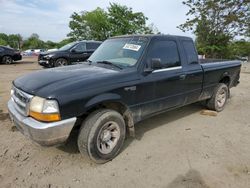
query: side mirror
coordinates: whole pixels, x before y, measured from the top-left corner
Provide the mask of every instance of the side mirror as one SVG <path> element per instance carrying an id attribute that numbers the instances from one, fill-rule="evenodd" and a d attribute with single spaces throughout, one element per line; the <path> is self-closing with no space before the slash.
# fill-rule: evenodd
<path id="1" fill-rule="evenodd" d="M 69 51 L 72 53 L 76 53 L 76 50 L 74 48 Z"/>
<path id="2" fill-rule="evenodd" d="M 161 69 L 162 68 L 161 59 L 159 58 L 153 58 L 148 62 L 147 67 L 148 68 L 145 68 L 144 72 L 146 73 L 150 73 L 157 69 Z"/>
<path id="3" fill-rule="evenodd" d="M 155 58 L 151 59 L 151 67 L 153 70 L 160 69 L 162 68 L 161 59 L 159 58 Z"/>

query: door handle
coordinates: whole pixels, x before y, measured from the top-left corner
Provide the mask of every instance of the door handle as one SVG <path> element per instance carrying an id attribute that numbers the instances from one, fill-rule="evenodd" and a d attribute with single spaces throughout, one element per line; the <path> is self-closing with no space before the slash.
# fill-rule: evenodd
<path id="1" fill-rule="evenodd" d="M 186 76 L 187 75 L 180 75 L 179 78 L 181 80 L 185 80 Z"/>

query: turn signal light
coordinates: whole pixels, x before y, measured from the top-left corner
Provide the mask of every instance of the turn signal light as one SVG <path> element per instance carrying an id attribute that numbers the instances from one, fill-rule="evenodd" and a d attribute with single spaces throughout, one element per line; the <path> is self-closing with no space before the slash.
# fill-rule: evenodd
<path id="1" fill-rule="evenodd" d="M 60 115 L 56 113 L 52 114 L 45 114 L 36 112 L 30 111 L 29 115 L 35 119 L 41 121 L 45 122 L 49 122 L 60 121 L 61 119 Z"/>

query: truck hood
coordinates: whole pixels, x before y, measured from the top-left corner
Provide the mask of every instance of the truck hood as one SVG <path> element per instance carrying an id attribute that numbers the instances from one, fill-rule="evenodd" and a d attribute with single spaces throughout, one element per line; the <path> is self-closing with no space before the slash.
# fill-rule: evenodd
<path id="1" fill-rule="evenodd" d="M 101 82 L 103 79 L 108 78 L 116 74 L 119 74 L 120 71 L 89 65 L 82 64 L 80 65 L 67 66 L 58 68 L 54 68 L 46 70 L 37 71 L 21 77 L 15 80 L 13 84 L 18 88 L 30 94 L 40 96 L 45 94 L 42 93 L 54 93 L 52 92 L 61 88 L 61 87 L 65 87 L 79 83 L 81 83 L 81 87 L 84 83 L 84 88 L 95 87 L 97 85 L 93 85 L 93 81 L 97 82 Z M 91 85 L 88 81 L 92 81 Z"/>

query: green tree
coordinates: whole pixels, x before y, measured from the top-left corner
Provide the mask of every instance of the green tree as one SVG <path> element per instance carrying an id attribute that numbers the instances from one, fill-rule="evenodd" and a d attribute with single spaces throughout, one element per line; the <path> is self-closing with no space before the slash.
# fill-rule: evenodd
<path id="1" fill-rule="evenodd" d="M 249 39 L 250 37 L 250 17 L 248 20 L 248 26 L 245 34 Z"/>
<path id="2" fill-rule="evenodd" d="M 79 14 L 75 12 L 72 14 L 71 19 L 72 19 L 69 24 L 69 25 L 72 30 L 68 35 L 70 37 L 74 39 L 90 39 L 103 40 L 107 38 L 109 34 L 109 27 L 108 16 L 106 12 L 102 9 L 98 8 L 93 11 L 89 12 L 85 11 Z"/>
<path id="3" fill-rule="evenodd" d="M 8 45 L 12 47 L 13 48 L 20 49 L 22 44 L 22 42 L 23 40 L 21 35 L 19 34 L 12 34 L 8 36 Z"/>
<path id="4" fill-rule="evenodd" d="M 45 42 L 45 48 L 48 49 L 57 48 L 57 45 L 59 45 L 55 42 L 48 40 L 50 41 Z"/>
<path id="5" fill-rule="evenodd" d="M 35 33 L 31 34 L 31 35 L 28 39 L 24 40 L 23 41 L 23 37 L 19 34 L 12 34 L 8 35 L 4 33 L 0 33 L 0 45 L 9 46 L 13 48 L 25 50 L 28 49 L 39 49 L 43 48 L 48 49 L 55 48 L 59 48 L 69 43 L 75 41 L 71 38 L 67 38 L 57 43 L 49 40 L 45 42 L 44 41 L 40 39 L 39 35 Z"/>
<path id="6" fill-rule="evenodd" d="M 59 48 L 65 45 L 74 41 L 75 40 L 71 38 L 67 38 L 65 39 L 64 39 L 57 44 L 57 48 Z"/>
<path id="7" fill-rule="evenodd" d="M 232 58 L 243 57 L 248 57 L 249 61 L 250 59 L 250 42 L 245 40 L 240 40 L 238 41 L 232 41 L 229 46 L 230 52 L 231 52 L 231 56 Z"/>
<path id="8" fill-rule="evenodd" d="M 5 33 L 0 33 L 0 45 L 7 46 L 8 44 L 8 35 L 4 34 Z"/>
<path id="9" fill-rule="evenodd" d="M 146 25 L 147 17 L 141 12 L 133 12 L 132 8 L 128 8 L 127 6 L 122 6 L 115 3 L 111 3 L 107 11 L 100 8 L 94 10 L 89 12 L 85 11 L 78 13 L 75 12 L 71 15 L 69 25 L 71 32 L 67 35 L 75 40 L 86 39 L 104 40 L 111 36 L 130 34 L 141 34 L 159 32 L 153 25 L 149 26 Z"/>
<path id="10" fill-rule="evenodd" d="M 110 31 L 112 36 L 128 34 L 137 34 L 152 33 L 153 31 L 147 26 L 146 25 L 146 21 L 149 19 L 141 12 L 133 12 L 132 8 L 126 7 L 128 6 L 123 6 L 115 3 L 111 3 L 109 8 L 108 9 L 108 13 L 109 21 L 111 26 L 111 30 Z"/>
<path id="11" fill-rule="evenodd" d="M 8 44 L 9 43 L 5 40 L 1 38 L 0 39 L 0 45 L 7 46 Z"/>
<path id="12" fill-rule="evenodd" d="M 3 33 L 0 33 L 0 45 L 9 46 L 13 48 L 20 49 L 22 44 L 22 36 L 19 34 L 12 34 L 8 35 Z"/>
<path id="13" fill-rule="evenodd" d="M 180 25 L 179 28 L 184 31 L 191 31 L 197 36 L 196 41 L 199 51 L 204 53 L 209 57 L 215 57 L 224 58 L 229 56 L 228 52 L 230 40 L 232 40 L 235 36 L 246 35 L 246 32 L 249 26 L 250 10 L 250 0 L 187 0 L 182 3 L 190 8 L 186 15 L 189 16 L 188 17 L 185 23 Z"/>
<path id="14" fill-rule="evenodd" d="M 37 34 L 32 34 L 28 39 L 24 41 L 23 46 L 24 49 L 37 49 L 44 48 L 46 47 L 45 42 L 39 39 L 39 35 Z"/>

